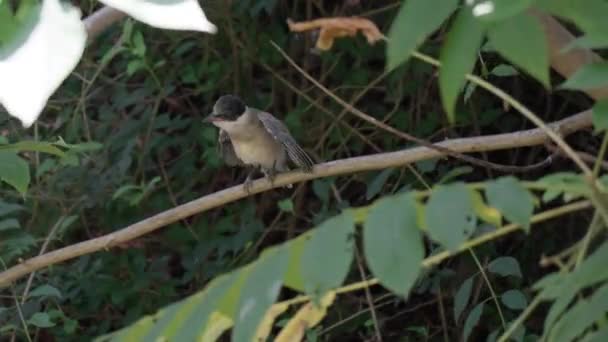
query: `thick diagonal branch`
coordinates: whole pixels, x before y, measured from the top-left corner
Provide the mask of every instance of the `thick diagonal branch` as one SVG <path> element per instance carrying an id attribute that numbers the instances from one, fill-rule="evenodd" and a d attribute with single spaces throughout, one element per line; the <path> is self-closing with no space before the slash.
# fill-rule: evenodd
<path id="1" fill-rule="evenodd" d="M 163 212 L 112 233 L 53 251 L 27 260 L 0 273 L 0 287 L 3 287 L 33 271 L 39 270 L 48 266 L 118 245 L 130 241 L 160 228 L 188 217 L 238 200 L 248 196 L 243 187 L 239 185 L 213 193 Z M 313 179 L 364 171 L 369 171 L 401 166 L 423 160 L 445 156 L 436 150 L 424 146 L 394 152 L 382 153 L 339 160 L 316 165 L 313 173 L 293 172 L 278 175 L 272 186 L 267 180 L 254 181 L 251 188 L 251 194 L 263 192 L 273 188 Z M 519 132 L 449 140 L 437 144 L 462 153 L 500 150 L 545 144 L 548 140 L 546 133 L 538 128 Z M 549 125 L 551 128 L 565 135 L 591 126 L 591 111 L 586 111 Z"/>

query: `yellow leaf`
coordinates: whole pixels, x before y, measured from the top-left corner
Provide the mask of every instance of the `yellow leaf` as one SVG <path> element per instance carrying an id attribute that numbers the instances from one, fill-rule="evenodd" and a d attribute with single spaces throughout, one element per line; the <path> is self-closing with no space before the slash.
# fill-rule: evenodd
<path id="1" fill-rule="evenodd" d="M 471 190 L 472 202 L 474 211 L 477 215 L 480 218 L 484 221 L 498 227 L 502 225 L 502 217 L 500 212 L 495 208 L 488 206 L 484 201 L 480 193 L 475 190 Z"/>
<path id="2" fill-rule="evenodd" d="M 256 333 L 254 341 L 265 341 L 271 331 L 274 322 L 277 317 L 287 310 L 290 305 L 278 303 L 273 305 L 272 305 L 265 315 L 262 321 L 258 327 Z"/>
<path id="3" fill-rule="evenodd" d="M 363 224 L 366 219 L 370 209 L 369 205 L 365 207 L 362 207 L 353 209 L 353 213 L 354 221 L 357 224 Z"/>
<path id="4" fill-rule="evenodd" d="M 326 294 L 320 301 L 320 307 L 316 307 L 312 302 L 308 302 L 300 308 L 296 314 L 281 331 L 275 340 L 275 342 L 297 342 L 302 340 L 306 329 L 313 327 L 319 323 L 325 316 L 327 312 L 327 308 L 332 304 L 337 294 L 333 291 Z"/>
<path id="5" fill-rule="evenodd" d="M 202 336 L 201 336 L 199 341 L 204 342 L 210 342 L 215 341 L 227 330 L 232 327 L 233 321 L 229 318 L 223 314 L 218 311 L 212 313 Z"/>

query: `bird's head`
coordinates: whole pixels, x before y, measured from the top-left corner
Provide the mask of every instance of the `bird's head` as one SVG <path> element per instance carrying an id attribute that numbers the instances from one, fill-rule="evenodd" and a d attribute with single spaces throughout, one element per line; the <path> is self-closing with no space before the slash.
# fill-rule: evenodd
<path id="1" fill-rule="evenodd" d="M 238 96 L 232 95 L 224 95 L 219 98 L 216 102 L 213 108 L 213 112 L 205 118 L 204 122 L 209 122 L 213 123 L 220 122 L 232 122 L 237 120 L 246 110 L 246 106 L 242 100 Z"/>

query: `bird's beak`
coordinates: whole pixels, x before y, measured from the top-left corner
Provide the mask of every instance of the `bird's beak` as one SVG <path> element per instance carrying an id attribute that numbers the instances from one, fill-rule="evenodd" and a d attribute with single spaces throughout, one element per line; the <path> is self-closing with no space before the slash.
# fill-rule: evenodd
<path id="1" fill-rule="evenodd" d="M 203 119 L 203 123 L 210 123 L 216 120 L 216 118 L 214 114 L 212 113 L 210 114 Z"/>

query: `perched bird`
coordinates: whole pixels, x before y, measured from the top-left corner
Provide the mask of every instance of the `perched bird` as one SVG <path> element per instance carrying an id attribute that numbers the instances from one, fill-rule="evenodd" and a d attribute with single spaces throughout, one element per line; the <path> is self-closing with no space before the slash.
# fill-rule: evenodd
<path id="1" fill-rule="evenodd" d="M 291 135 L 287 127 L 278 119 L 269 113 L 247 106 L 239 97 L 232 95 L 224 95 L 218 99 L 213 108 L 213 112 L 205 118 L 204 122 L 210 122 L 220 128 L 218 143 L 219 143 L 219 151 L 226 164 L 231 166 L 242 165 L 252 168 L 244 183 L 245 190 L 249 192 L 251 184 L 251 179 L 256 170 L 261 170 L 267 178 L 272 183 L 277 172 L 288 171 L 287 158 L 291 159 L 298 167 L 307 172 L 312 172 L 313 162 L 306 152 L 302 149 Z"/>

